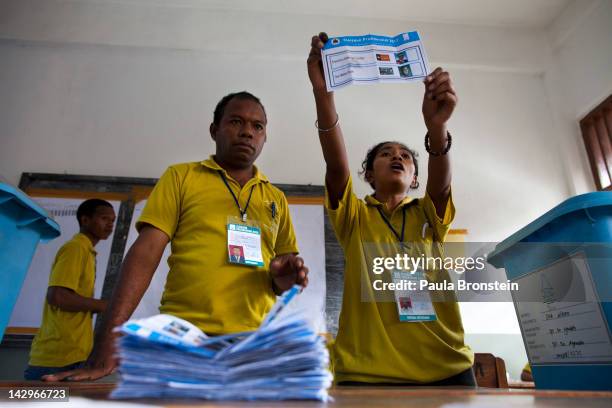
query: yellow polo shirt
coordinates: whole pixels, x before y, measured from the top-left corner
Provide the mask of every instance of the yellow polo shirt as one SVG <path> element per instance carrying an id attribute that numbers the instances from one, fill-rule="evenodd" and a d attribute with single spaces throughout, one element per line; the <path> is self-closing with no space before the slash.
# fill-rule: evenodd
<path id="1" fill-rule="evenodd" d="M 372 256 L 384 246 L 390 247 L 397 244 L 397 239 L 385 223 L 377 209 L 381 208 L 396 231 L 400 232 L 402 224 L 402 207 L 406 206 L 405 242 L 418 246 L 426 253 L 433 240 L 443 242 L 455 213 L 450 197 L 442 220 L 437 216 L 434 204 L 427 195 L 420 199 L 406 198 L 390 215 L 383 205 L 371 196 L 367 196 L 365 201 L 359 200 L 353 192 L 350 177 L 337 209 L 332 209 L 327 198 L 326 205 L 330 219 L 345 255 L 344 291 L 338 332 L 333 348 L 332 363 L 336 381 L 427 383 L 448 378 L 470 368 L 473 363 L 473 352 L 464 343 L 464 333 L 457 302 L 433 302 L 437 320 L 429 322 L 400 322 L 395 301 L 378 301 L 371 283 L 380 276 L 372 273 Z"/>
<path id="2" fill-rule="evenodd" d="M 74 312 L 64 311 L 54 306 L 49 305 L 45 298 L 41 326 L 32 343 L 29 364 L 33 366 L 56 367 L 61 367 L 86 360 L 92 350 L 93 342 L 92 312 Z M 84 297 L 94 297 L 96 253 L 91 241 L 84 234 L 78 233 L 61 247 L 56 256 L 52 267 L 48 285 L 68 288 Z"/>
<path id="3" fill-rule="evenodd" d="M 171 239 L 171 254 L 167 261 L 170 268 L 161 302 L 160 312 L 175 315 L 192 323 L 208 334 L 223 334 L 256 329 L 275 300 L 268 268 L 270 260 L 279 255 L 298 252 L 297 246 L 286 197 L 256 167 L 254 176 L 242 187 L 221 168 L 211 156 L 208 160 L 174 165 L 168 168 L 155 186 L 137 223 L 138 230 L 145 224 L 149 224 L 164 232 Z M 228 262 L 227 229 L 228 216 L 240 217 L 240 212 L 219 173 L 224 174 L 241 207 L 245 208 L 252 186 L 254 188 L 247 212 L 248 219 L 257 221 L 261 229 L 261 243 L 264 266 L 259 268 L 232 264 Z"/>

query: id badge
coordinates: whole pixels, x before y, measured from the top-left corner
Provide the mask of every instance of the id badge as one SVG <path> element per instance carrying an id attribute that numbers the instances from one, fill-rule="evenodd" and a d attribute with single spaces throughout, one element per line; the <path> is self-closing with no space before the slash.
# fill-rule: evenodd
<path id="1" fill-rule="evenodd" d="M 394 293 L 400 322 L 414 322 L 435 321 L 437 317 L 431 299 L 430 294 L 427 288 L 420 289 L 420 281 L 426 279 L 422 270 L 418 270 L 414 273 L 396 270 L 391 273 L 393 282 L 397 285 Z"/>
<path id="2" fill-rule="evenodd" d="M 243 222 L 239 217 L 228 217 L 227 228 L 227 239 L 228 259 L 230 263 L 243 265 L 263 267 L 264 265 L 261 247 L 261 229 L 256 221 L 251 221 Z"/>

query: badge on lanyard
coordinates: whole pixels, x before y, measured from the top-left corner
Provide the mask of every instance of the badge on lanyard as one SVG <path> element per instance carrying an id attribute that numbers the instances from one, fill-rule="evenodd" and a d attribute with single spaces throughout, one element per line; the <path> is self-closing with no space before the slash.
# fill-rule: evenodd
<path id="1" fill-rule="evenodd" d="M 436 315 L 431 298 L 430 294 L 427 288 L 420 289 L 421 281 L 427 280 L 422 269 L 413 272 L 395 270 L 391 272 L 392 280 L 396 287 L 403 288 L 394 290 L 394 294 L 400 322 L 412 322 L 435 321 Z M 399 234 L 379 206 L 377 209 L 381 217 L 387 226 L 393 233 L 397 239 L 399 244 L 399 249 L 405 251 L 410 249 L 404 241 L 404 235 L 406 215 L 406 204 L 402 208 L 402 226 Z"/>
<path id="2" fill-rule="evenodd" d="M 258 223 L 253 220 L 247 220 L 247 212 L 255 185 L 251 187 L 247 201 L 244 210 L 240 205 L 238 199 L 231 188 L 223 172 L 219 170 L 219 174 L 231 194 L 240 213 L 240 217 L 229 216 L 227 222 L 227 237 L 228 259 L 229 263 L 262 267 L 264 265 L 261 246 L 261 229 Z"/>
<path id="3" fill-rule="evenodd" d="M 242 222 L 240 218 L 229 216 L 227 224 L 227 242 L 229 261 L 230 263 L 262 267 L 264 265 L 261 247 L 261 230 L 253 221 L 246 222 Z"/>
<path id="4" fill-rule="evenodd" d="M 427 288 L 421 289 L 420 286 L 421 281 L 426 279 L 422 270 L 418 270 L 414 273 L 396 270 L 391 273 L 393 282 L 396 283 L 396 287 L 406 288 L 403 290 L 394 289 L 394 293 L 400 322 L 413 322 L 436 321 L 436 314 L 431 299 L 430 294 Z"/>

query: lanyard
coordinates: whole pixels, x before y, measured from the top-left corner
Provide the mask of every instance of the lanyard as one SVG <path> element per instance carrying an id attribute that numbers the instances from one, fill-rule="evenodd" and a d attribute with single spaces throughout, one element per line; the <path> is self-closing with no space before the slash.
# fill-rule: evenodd
<path id="1" fill-rule="evenodd" d="M 388 227 L 393 233 L 396 237 L 401 245 L 403 246 L 404 239 L 406 212 L 406 206 L 405 204 L 402 208 L 402 220 L 401 235 L 396 231 L 382 211 L 380 207 L 381 206 L 377 206 L 377 209 L 381 217 Z"/>
<path id="2" fill-rule="evenodd" d="M 247 210 L 249 206 L 252 195 L 255 185 L 251 187 L 248 199 L 246 205 L 244 209 L 242 209 L 239 203 L 238 199 L 233 191 L 230 186 L 223 172 L 219 170 L 219 174 L 233 198 L 238 208 L 243 222 L 246 222 L 247 218 Z"/>

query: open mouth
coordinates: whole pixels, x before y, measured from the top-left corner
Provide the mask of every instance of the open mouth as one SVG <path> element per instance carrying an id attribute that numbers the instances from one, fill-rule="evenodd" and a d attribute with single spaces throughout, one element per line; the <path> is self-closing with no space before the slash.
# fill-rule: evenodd
<path id="1" fill-rule="evenodd" d="M 391 164 L 391 169 L 397 171 L 404 171 L 404 167 L 401 163 L 397 162 Z"/>

